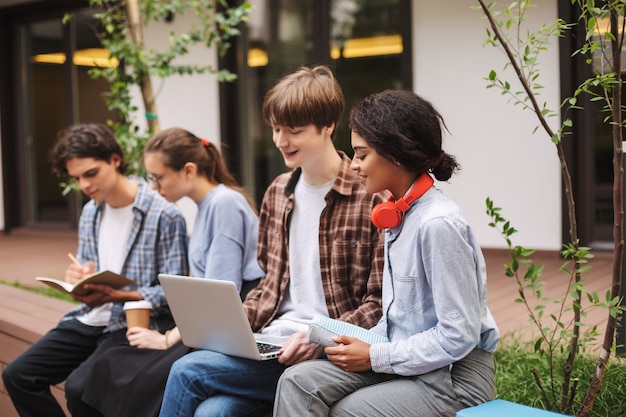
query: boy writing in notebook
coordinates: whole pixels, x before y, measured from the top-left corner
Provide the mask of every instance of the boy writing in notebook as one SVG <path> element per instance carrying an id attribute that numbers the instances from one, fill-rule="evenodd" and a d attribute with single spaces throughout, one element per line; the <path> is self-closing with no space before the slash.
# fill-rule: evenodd
<path id="1" fill-rule="evenodd" d="M 369 328 L 381 317 L 382 235 L 370 222 L 370 213 L 373 206 L 382 200 L 379 195 L 368 194 L 362 187 L 358 178 L 350 169 L 350 159 L 335 148 L 333 138 L 344 108 L 344 96 L 330 69 L 320 66 L 313 68 L 302 68 L 280 80 L 266 95 L 263 106 L 263 117 L 272 128 L 274 142 L 291 172 L 279 175 L 267 189 L 261 206 L 258 255 L 260 267 L 266 272 L 258 286 L 247 295 L 244 306 L 253 331 L 286 338 L 279 360 L 259 361 L 243 359 L 205 350 L 189 353 L 174 363 L 169 376 L 160 415 L 164 417 L 179 416 L 262 416 L 272 408 L 277 380 L 288 366 L 320 356 L 322 347 L 308 341 L 306 331 L 313 317 L 320 314 Z"/>
<path id="2" fill-rule="evenodd" d="M 152 304 L 151 327 L 163 331 L 173 326 L 173 320 L 158 280 L 158 273 L 187 275 L 187 238 L 184 218 L 175 206 L 161 198 L 144 180 L 125 176 L 127 164 L 111 130 L 107 126 L 96 124 L 83 124 L 73 126 L 59 133 L 58 141 L 51 153 L 54 172 L 65 178 L 74 178 L 81 190 L 91 199 L 83 208 L 79 222 L 77 260 L 80 265 L 72 263 L 66 272 L 65 280 L 74 283 L 97 270 L 107 269 L 130 278 L 136 284 L 117 290 L 105 285 L 90 284 L 87 295 L 73 297 L 83 303 L 65 314 L 57 326 L 6 367 L 2 375 L 6 389 L 21 417 L 34 416 L 65 417 L 65 413 L 50 392 L 50 386 L 65 381 L 65 392 L 71 416 L 98 416 L 96 412 L 82 402 L 81 397 L 85 379 L 90 374 L 92 365 L 104 351 L 118 344 L 126 344 L 126 323 L 122 305 L 127 301 L 146 300 Z"/>

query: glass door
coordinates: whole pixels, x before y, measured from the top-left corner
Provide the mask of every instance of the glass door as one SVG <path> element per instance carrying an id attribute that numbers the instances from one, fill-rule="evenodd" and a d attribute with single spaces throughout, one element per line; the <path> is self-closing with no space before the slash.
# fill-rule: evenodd
<path id="1" fill-rule="evenodd" d="M 237 121 L 237 135 L 226 134 L 224 140 L 228 145 L 229 137 L 239 136 L 239 159 L 242 181 L 259 202 L 270 182 L 286 168 L 272 141 L 271 129 L 262 121 L 261 108 L 264 95 L 278 79 L 302 66 L 327 65 L 333 69 L 343 89 L 346 100 L 346 110 L 337 134 L 337 147 L 352 156 L 347 119 L 349 110 L 356 102 L 368 94 L 386 89 L 412 88 L 410 76 L 411 61 L 410 52 L 410 0 L 253 0 L 254 9 L 242 37 L 241 55 L 234 70 L 239 74 L 237 99 L 222 109 Z"/>
<path id="2" fill-rule="evenodd" d="M 21 225 L 32 226 L 75 227 L 84 199 L 83 195 L 73 194 L 62 196 L 59 179 L 51 173 L 49 153 L 55 142 L 58 131 L 71 124 L 81 122 L 92 122 L 103 123 L 113 116 L 108 112 L 101 94 L 109 89 L 106 81 L 91 79 L 88 74 L 90 68 L 96 65 L 108 65 L 108 60 L 100 61 L 102 53 L 95 29 L 96 22 L 90 10 L 75 12 L 67 25 L 62 22 L 63 14 L 23 23 L 19 28 L 20 58 L 18 105 L 20 110 L 18 155 L 19 161 L 20 181 Z"/>
<path id="3" fill-rule="evenodd" d="M 63 39 L 64 30 L 60 19 L 49 19 L 24 25 L 21 32 L 23 44 L 21 62 L 24 69 L 20 72 L 24 80 L 20 85 L 22 92 L 17 96 L 22 98 L 22 133 L 20 143 L 21 158 L 24 162 L 21 166 L 24 183 L 22 201 L 24 209 L 22 213 L 24 225 L 32 225 L 41 222 L 60 220 L 63 215 L 66 203 L 60 194 L 58 186 L 50 171 L 46 150 L 50 149 L 54 141 L 56 132 L 64 126 L 71 117 L 67 113 L 69 106 L 63 89 L 64 81 L 63 65 L 37 62 L 35 57 L 54 54 L 64 50 Z"/>
<path id="4" fill-rule="evenodd" d="M 329 49 L 330 63 L 335 69 L 344 92 L 346 100 L 346 111 L 336 138 L 337 147 L 352 156 L 348 118 L 350 109 L 367 95 L 387 89 L 412 89 L 410 73 L 411 64 L 410 43 L 410 9 L 403 1 L 391 0 L 364 1 L 360 0 L 331 0 L 330 5 Z M 409 69 L 408 77 L 402 72 Z"/>

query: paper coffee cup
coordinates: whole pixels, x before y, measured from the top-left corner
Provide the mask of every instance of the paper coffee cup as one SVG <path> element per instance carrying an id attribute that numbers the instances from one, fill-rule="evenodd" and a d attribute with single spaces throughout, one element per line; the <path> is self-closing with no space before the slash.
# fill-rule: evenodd
<path id="1" fill-rule="evenodd" d="M 150 302 L 143 300 L 139 301 L 133 301 L 125 302 L 124 309 L 126 314 L 127 326 L 128 328 L 132 327 L 136 327 L 149 328 L 150 315 L 152 307 Z"/>

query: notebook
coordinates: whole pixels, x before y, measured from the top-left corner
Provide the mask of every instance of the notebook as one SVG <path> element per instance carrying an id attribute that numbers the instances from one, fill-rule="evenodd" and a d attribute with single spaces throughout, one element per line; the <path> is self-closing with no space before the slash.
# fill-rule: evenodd
<path id="1" fill-rule="evenodd" d="M 388 338 L 361 327 L 324 316 L 315 315 L 312 322 L 309 326 L 308 333 L 309 341 L 325 346 L 337 346 L 338 344 L 331 339 L 335 336 L 343 335 L 357 338 L 369 344 L 382 343 L 389 343 Z"/>
<path id="2" fill-rule="evenodd" d="M 163 274 L 159 274 L 159 279 L 174 319 L 178 327 L 184 344 L 189 347 L 209 350 L 240 357 L 257 360 L 264 360 L 277 358 L 281 343 L 269 336 L 253 333 L 251 329 L 235 284 L 231 281 Z M 282 341 L 285 338 L 274 338 Z"/>

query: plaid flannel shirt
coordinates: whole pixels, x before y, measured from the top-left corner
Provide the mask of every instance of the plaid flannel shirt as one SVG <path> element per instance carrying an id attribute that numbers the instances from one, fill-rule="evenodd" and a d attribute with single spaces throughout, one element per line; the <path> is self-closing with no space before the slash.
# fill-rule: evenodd
<path id="1" fill-rule="evenodd" d="M 187 256 L 187 237 L 185 220 L 174 204 L 168 202 L 149 187 L 145 181 L 138 179 L 139 183 L 137 195 L 133 204 L 133 224 L 128 240 L 119 244 L 126 244 L 127 254 L 121 273 L 137 283 L 125 288 L 129 290 L 138 290 L 144 298 L 152 304 L 151 327 L 163 331 L 173 325 L 173 319 L 158 279 L 158 273 L 189 275 Z M 100 270 L 97 245 L 99 228 L 103 209 L 92 200 L 85 204 L 81 214 L 79 225 L 77 258 L 80 262 L 91 261 L 96 264 L 96 270 Z M 126 327 L 125 315 L 123 309 L 123 303 L 113 303 L 110 321 L 104 332 L 114 331 Z M 62 320 L 74 318 L 90 310 L 84 303 L 66 313 Z"/>
<path id="2" fill-rule="evenodd" d="M 350 167 L 350 159 L 341 151 L 342 163 L 340 171 L 331 189 L 325 197 L 326 205 L 320 216 L 319 237 L 320 267 L 324 293 L 329 316 L 367 328 L 374 326 L 381 316 L 381 300 L 384 232 L 374 227 L 369 218 L 372 208 L 383 200 L 381 194 L 372 195 L 367 193 Z M 259 264 L 266 274 L 257 287 L 247 295 L 244 305 L 253 331 L 259 332 L 275 318 L 289 282 L 289 256 L 288 247 L 289 227 L 294 201 L 294 189 L 301 173 L 300 168 L 288 173 L 282 174 L 274 180 L 265 193 L 260 212 L 259 244 L 258 251 Z"/>

